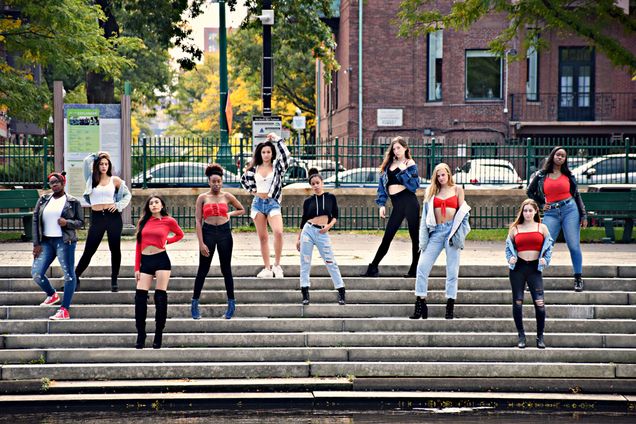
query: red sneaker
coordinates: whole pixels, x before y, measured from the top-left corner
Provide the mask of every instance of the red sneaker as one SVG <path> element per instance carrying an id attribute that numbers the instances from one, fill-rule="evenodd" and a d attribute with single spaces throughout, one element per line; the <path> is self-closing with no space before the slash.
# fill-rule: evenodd
<path id="1" fill-rule="evenodd" d="M 49 317 L 50 320 L 66 320 L 70 319 L 70 315 L 67 309 L 63 307 L 60 307 L 60 308 L 56 313 L 55 315 Z"/>
<path id="2" fill-rule="evenodd" d="M 40 305 L 41 306 L 50 306 L 55 304 L 59 302 L 60 300 L 60 298 L 56 291 L 53 295 L 47 297 Z"/>

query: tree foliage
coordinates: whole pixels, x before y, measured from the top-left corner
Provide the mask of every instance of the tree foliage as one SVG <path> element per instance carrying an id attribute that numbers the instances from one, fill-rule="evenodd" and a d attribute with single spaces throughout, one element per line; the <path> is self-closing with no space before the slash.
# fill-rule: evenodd
<path id="1" fill-rule="evenodd" d="M 400 36 L 422 35 L 442 28 L 451 28 L 457 30 L 467 30 L 475 23 L 486 15 L 492 13 L 504 13 L 510 24 L 490 44 L 490 48 L 501 55 L 512 46 L 512 42 L 521 34 L 526 33 L 522 46 L 524 55 L 530 46 L 538 49 L 546 47 L 537 35 L 541 32 L 554 31 L 561 33 L 578 35 L 607 56 L 615 66 L 627 68 L 632 73 L 636 72 L 636 57 L 632 43 L 623 44 L 614 36 L 617 32 L 625 35 L 625 39 L 633 39 L 636 28 L 636 20 L 617 6 L 615 0 L 455 0 L 447 11 L 441 11 L 431 6 L 432 0 L 402 0 L 397 20 L 400 26 Z"/>

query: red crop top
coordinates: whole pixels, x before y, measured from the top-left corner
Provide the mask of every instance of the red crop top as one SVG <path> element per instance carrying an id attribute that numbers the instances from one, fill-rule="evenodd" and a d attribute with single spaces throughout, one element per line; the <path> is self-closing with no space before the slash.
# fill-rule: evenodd
<path id="1" fill-rule="evenodd" d="M 535 251 L 540 252 L 542 248 L 544 240 L 544 236 L 539 229 L 537 231 L 525 232 L 517 232 L 514 238 L 515 243 L 518 252 L 527 251 Z"/>
<path id="2" fill-rule="evenodd" d="M 139 271 L 140 267 L 142 251 L 149 246 L 154 246 L 160 249 L 164 249 L 167 244 L 175 243 L 184 237 L 184 233 L 174 218 L 169 216 L 160 218 L 151 217 L 144 226 L 141 235 L 141 243 L 137 242 L 136 245 L 135 271 Z M 175 233 L 173 237 L 168 237 L 169 232 Z"/>
<path id="3" fill-rule="evenodd" d="M 204 219 L 215 216 L 227 217 L 229 209 L 227 203 L 207 203 L 203 205 L 203 215 Z"/>
<path id="4" fill-rule="evenodd" d="M 568 177 L 562 174 L 559 178 L 555 179 L 549 178 L 551 177 L 546 177 L 544 183 L 544 191 L 546 203 L 553 203 L 570 198 L 571 197 L 570 188 L 570 182 Z"/>
<path id="5" fill-rule="evenodd" d="M 440 198 L 435 196 L 433 204 L 434 208 L 441 208 L 441 213 L 442 217 L 446 217 L 446 209 L 449 208 L 458 209 L 458 199 L 457 195 L 455 195 L 445 199 Z"/>

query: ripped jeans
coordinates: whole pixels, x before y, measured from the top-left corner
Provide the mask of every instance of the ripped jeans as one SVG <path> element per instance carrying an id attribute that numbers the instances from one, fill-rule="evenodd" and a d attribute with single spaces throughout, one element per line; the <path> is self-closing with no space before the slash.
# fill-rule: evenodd
<path id="1" fill-rule="evenodd" d="M 68 243 L 64 243 L 62 237 L 43 237 L 41 244 L 42 250 L 39 256 L 33 262 L 31 273 L 33 279 L 48 296 L 54 295 L 55 291 L 46 275 L 48 269 L 56 257 L 57 257 L 64 274 L 64 294 L 62 304 L 64 308 L 69 309 L 76 286 L 75 265 L 75 258 L 76 242 Z"/>
<path id="2" fill-rule="evenodd" d="M 326 266 L 336 289 L 344 287 L 344 283 L 340 271 L 333 254 L 330 238 L 328 233 L 320 234 L 320 229 L 313 226 L 310 223 L 306 223 L 302 230 L 300 242 L 300 256 L 301 260 L 300 269 L 300 287 L 310 287 L 310 276 L 311 262 L 314 246 L 316 246 Z"/>

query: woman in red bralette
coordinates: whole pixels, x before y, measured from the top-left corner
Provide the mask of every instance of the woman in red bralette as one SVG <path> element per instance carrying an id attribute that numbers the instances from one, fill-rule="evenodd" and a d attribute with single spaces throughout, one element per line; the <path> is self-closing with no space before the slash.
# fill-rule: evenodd
<path id="1" fill-rule="evenodd" d="M 518 348 L 526 348 L 526 339 L 523 324 L 523 304 L 524 290 L 527 282 L 534 304 L 537 326 L 537 346 L 540 350 L 545 348 L 544 335 L 545 319 L 544 290 L 542 276 L 543 269 L 548 266 L 551 258 L 553 240 L 550 236 L 547 226 L 541 223 L 538 204 L 533 199 L 526 199 L 522 204 L 515 221 L 511 224 L 506 244 L 506 257 L 510 268 L 509 275 L 513 298 L 513 316 L 518 333 Z"/>
<path id="2" fill-rule="evenodd" d="M 219 164 L 210 164 L 205 171 L 210 187 L 209 191 L 198 196 L 196 203 L 196 231 L 199 243 L 199 266 L 194 285 L 194 290 L 191 305 L 192 318 L 196 320 L 201 318 L 199 300 L 204 283 L 209 270 L 216 247 L 218 247 L 220 267 L 224 279 L 228 302 L 228 307 L 223 316 L 227 319 L 231 319 L 235 310 L 234 283 L 231 268 L 231 262 L 233 247 L 233 241 L 230 224 L 230 217 L 244 214 L 245 210 L 242 204 L 230 193 L 222 191 L 223 177 L 224 170 Z M 230 204 L 235 210 L 229 211 Z"/>
<path id="3" fill-rule="evenodd" d="M 165 248 L 167 244 L 175 243 L 183 238 L 184 234 L 175 219 L 168 215 L 164 200 L 159 195 L 151 195 L 144 204 L 143 215 L 140 219 L 137 228 L 137 236 L 135 266 L 135 277 L 137 281 L 135 299 L 135 315 L 137 334 L 136 349 L 144 349 L 146 334 L 145 330 L 147 311 L 148 292 L 152 284 L 153 278 L 156 278 L 156 287 L 154 292 L 155 314 L 155 331 L 153 345 L 153 349 L 160 349 L 162 344 L 162 335 L 165 327 L 167 315 L 167 289 L 171 272 L 171 263 Z M 170 232 L 174 236 L 169 236 Z"/>

